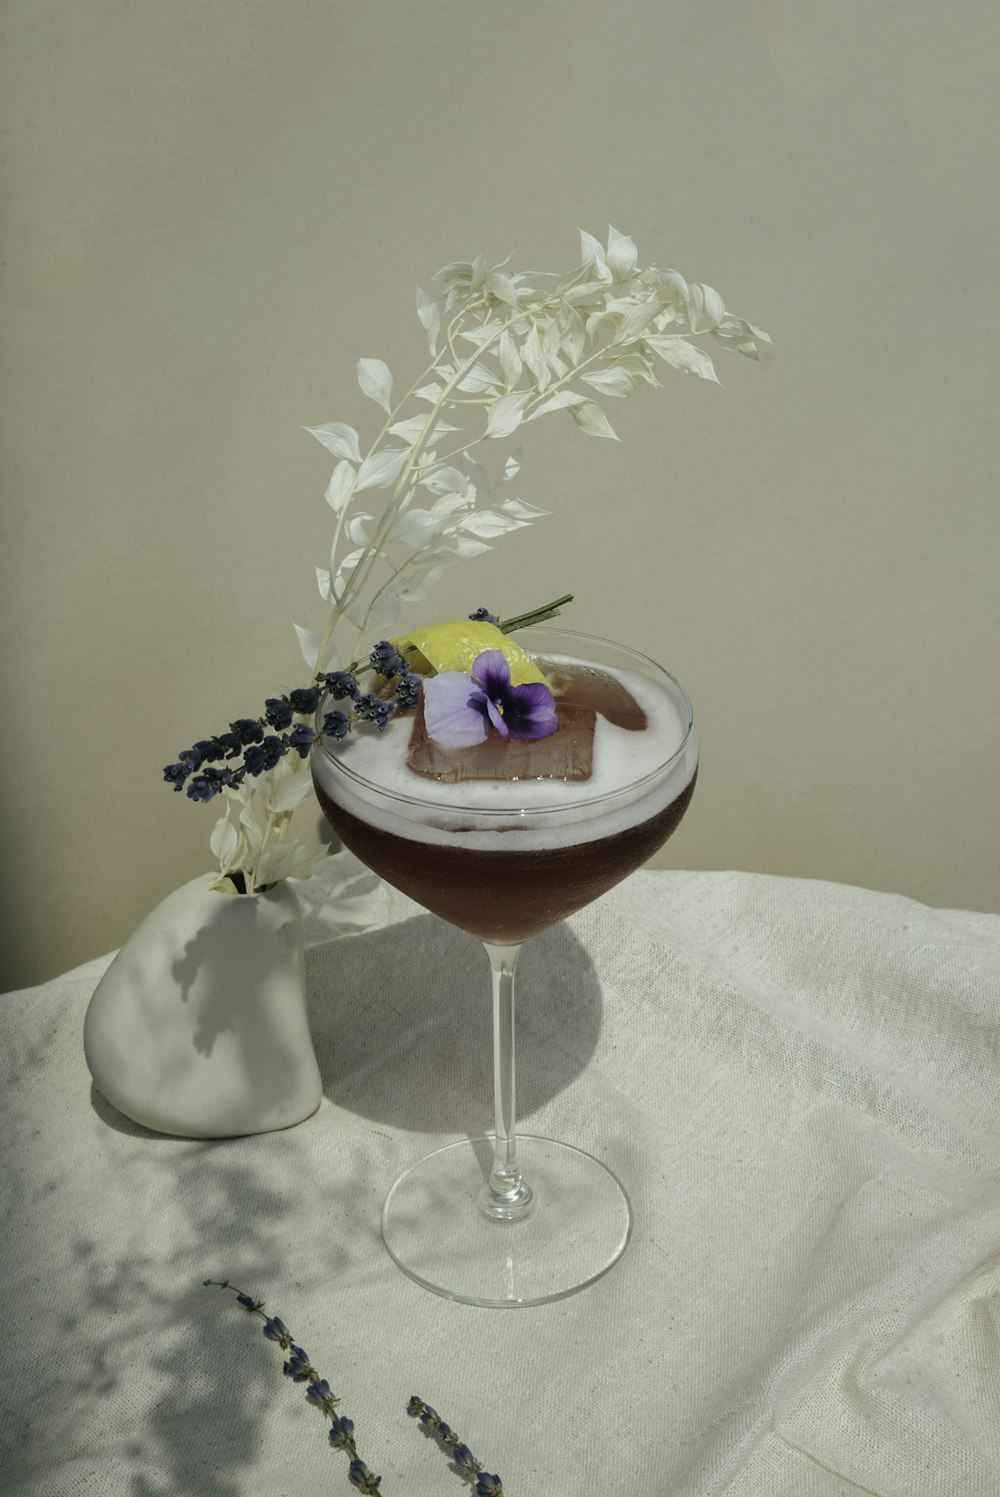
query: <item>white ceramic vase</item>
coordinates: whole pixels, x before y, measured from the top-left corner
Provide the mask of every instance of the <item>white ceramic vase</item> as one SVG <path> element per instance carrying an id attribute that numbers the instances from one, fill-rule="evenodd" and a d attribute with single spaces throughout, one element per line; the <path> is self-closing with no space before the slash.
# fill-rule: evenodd
<path id="1" fill-rule="evenodd" d="M 321 1101 L 322 1085 L 307 1023 L 301 912 L 295 892 L 283 882 L 253 896 L 219 892 L 209 887 L 217 875 L 206 874 L 170 894 L 146 917 L 117 954 L 94 993 L 85 1018 L 83 1048 L 96 1087 L 116 1109 L 152 1130 L 192 1138 L 212 1138 L 254 1134 L 287 1127 L 310 1117 Z"/>

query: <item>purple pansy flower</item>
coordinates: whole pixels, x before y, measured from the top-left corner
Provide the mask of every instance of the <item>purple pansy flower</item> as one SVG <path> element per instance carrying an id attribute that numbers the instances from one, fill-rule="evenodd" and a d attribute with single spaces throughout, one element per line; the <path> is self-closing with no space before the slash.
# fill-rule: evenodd
<path id="1" fill-rule="evenodd" d="M 471 676 L 461 672 L 444 672 L 427 679 L 424 684 L 425 724 L 430 737 L 447 748 L 469 747 L 485 741 L 491 724 L 503 737 L 518 739 L 541 739 L 556 731 L 558 724 L 552 692 L 542 683 L 528 683 L 512 687 L 509 666 L 502 650 L 483 651 L 474 661 Z"/>

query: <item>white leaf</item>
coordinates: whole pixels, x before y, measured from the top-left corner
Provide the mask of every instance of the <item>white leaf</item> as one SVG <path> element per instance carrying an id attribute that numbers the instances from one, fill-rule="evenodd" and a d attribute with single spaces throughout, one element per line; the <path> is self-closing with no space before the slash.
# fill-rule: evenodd
<path id="1" fill-rule="evenodd" d="M 603 330 L 604 322 L 615 324 L 615 319 L 609 306 L 603 306 L 587 315 L 585 330 L 586 337 L 590 342 L 594 342 Z"/>
<path id="2" fill-rule="evenodd" d="M 458 460 L 461 466 L 461 470 L 468 480 L 467 488 L 471 490 L 474 494 L 480 492 L 489 492 L 491 486 L 484 469 L 466 450 L 460 456 Z"/>
<path id="3" fill-rule="evenodd" d="M 323 636 L 320 632 L 308 630 L 301 626 L 293 624 L 303 658 L 307 665 L 312 669 L 324 669 L 326 662 L 318 658 Z"/>
<path id="4" fill-rule="evenodd" d="M 617 436 L 600 406 L 593 402 L 586 402 L 581 405 L 571 408 L 571 415 L 583 431 L 588 434 L 618 440 Z"/>
<path id="5" fill-rule="evenodd" d="M 321 598 L 328 603 L 331 599 L 331 575 L 330 571 L 316 567 L 315 569 L 317 582 Z"/>
<path id="6" fill-rule="evenodd" d="M 626 369 L 616 366 L 611 366 L 606 369 L 580 376 L 586 383 L 603 395 L 617 397 L 627 397 L 637 388 L 638 379 Z"/>
<path id="7" fill-rule="evenodd" d="M 340 515 L 350 502 L 355 490 L 356 474 L 353 464 L 346 459 L 342 459 L 335 469 L 325 493 L 325 499 L 336 515 Z"/>
<path id="8" fill-rule="evenodd" d="M 728 313 L 714 329 L 715 336 L 721 341 L 747 336 L 750 332 L 750 326 L 737 316 Z"/>
<path id="9" fill-rule="evenodd" d="M 489 272 L 485 259 L 482 255 L 478 255 L 474 262 L 452 262 L 436 273 L 433 279 L 442 281 L 447 286 L 447 304 L 449 308 L 457 302 L 465 302 L 484 285 Z"/>
<path id="10" fill-rule="evenodd" d="M 346 527 L 346 534 L 353 545 L 366 548 L 370 543 L 370 537 L 367 526 L 375 519 L 371 513 L 357 512 L 349 521 Z"/>
<path id="11" fill-rule="evenodd" d="M 723 346 L 759 362 L 760 354 L 758 342 L 770 346 L 772 340 L 768 334 L 737 317 L 728 314 L 712 332 Z"/>
<path id="12" fill-rule="evenodd" d="M 445 494 L 435 500 L 430 512 L 435 515 L 446 516 L 452 516 L 462 511 L 467 510 L 474 504 L 475 496 L 468 492 Z"/>
<path id="13" fill-rule="evenodd" d="M 416 398 L 420 398 L 432 404 L 436 404 L 444 392 L 443 386 L 439 383 L 435 382 L 418 388 L 414 393 Z"/>
<path id="14" fill-rule="evenodd" d="M 361 462 L 361 457 L 358 434 L 354 428 L 343 423 L 334 422 L 316 427 L 304 428 L 318 439 L 324 447 L 336 456 L 356 462 Z"/>
<path id="15" fill-rule="evenodd" d="M 260 858 L 254 871 L 254 886 L 258 887 L 283 880 L 291 860 L 291 849 L 286 845 L 279 845 L 278 847 L 270 849 Z"/>
<path id="16" fill-rule="evenodd" d="M 497 389 L 498 379 L 496 373 L 481 363 L 476 363 L 463 377 L 459 382 L 457 388 L 465 393 L 484 393 Z"/>
<path id="17" fill-rule="evenodd" d="M 488 288 L 491 294 L 499 300 L 513 307 L 517 307 L 518 303 L 516 288 L 512 278 L 498 269 L 494 269 L 489 275 Z"/>
<path id="18" fill-rule="evenodd" d="M 486 429 L 484 435 L 488 438 L 501 438 L 509 436 L 521 423 L 524 407 L 530 397 L 530 391 L 515 391 L 496 400 L 489 409 Z"/>
<path id="19" fill-rule="evenodd" d="M 247 862 L 253 862 L 259 854 L 263 840 L 263 828 L 259 823 L 257 814 L 261 807 L 261 796 L 256 788 L 251 793 L 249 802 L 242 808 L 239 819 L 246 850 Z"/>
<path id="20" fill-rule="evenodd" d="M 509 330 L 505 330 L 500 339 L 498 353 L 500 364 L 508 387 L 512 387 L 517 384 L 521 376 L 523 366 L 516 343 Z"/>
<path id="21" fill-rule="evenodd" d="M 563 357 L 563 348 L 560 331 L 554 322 L 546 322 L 542 332 L 542 351 L 545 355 L 545 360 L 556 379 L 563 379 L 564 374 L 569 373 L 569 365 Z"/>
<path id="22" fill-rule="evenodd" d="M 462 534 L 470 533 L 484 539 L 495 538 L 518 528 L 522 528 L 527 523 L 510 515 L 505 515 L 497 511 L 485 510 L 475 512 L 461 523 Z"/>
<path id="23" fill-rule="evenodd" d="M 420 602 L 454 563 L 455 557 L 434 560 L 433 564 L 419 570 L 398 593 L 402 602 Z"/>
<path id="24" fill-rule="evenodd" d="M 362 358 L 358 361 L 357 370 L 358 383 L 363 393 L 380 405 L 388 412 L 391 408 L 392 377 L 387 365 L 380 359 Z"/>
<path id="25" fill-rule="evenodd" d="M 620 344 L 630 342 L 638 338 L 645 328 L 661 313 L 662 309 L 654 299 L 632 306 L 624 316 L 614 334 L 613 343 Z"/>
<path id="26" fill-rule="evenodd" d="M 681 338 L 652 336 L 647 341 L 657 354 L 672 367 L 682 371 L 699 377 L 717 382 L 717 377 L 710 357 L 701 349 Z"/>
<path id="27" fill-rule="evenodd" d="M 702 284 L 697 288 L 700 292 L 701 312 L 705 326 L 716 327 L 724 319 L 726 312 L 724 301 L 720 294 L 710 286 Z"/>
<path id="28" fill-rule="evenodd" d="M 590 302 L 595 294 L 602 293 L 606 290 L 606 284 L 611 281 L 611 275 L 608 270 L 603 279 L 580 283 L 569 286 L 560 294 L 560 300 L 564 306 L 572 310 L 578 305 Z"/>
<path id="29" fill-rule="evenodd" d="M 447 465 L 440 465 L 420 478 L 419 487 L 425 488 L 436 494 L 450 493 L 456 491 L 466 492 L 470 486 L 466 475 L 453 466 Z"/>
<path id="30" fill-rule="evenodd" d="M 616 280 L 624 280 L 630 277 L 637 267 L 637 248 L 632 239 L 609 226 L 607 257 L 607 264 Z"/>
<path id="31" fill-rule="evenodd" d="M 516 517 L 526 523 L 530 522 L 549 513 L 527 503 L 517 498 L 511 498 L 503 501 L 500 506 L 503 511 Z"/>
<path id="32" fill-rule="evenodd" d="M 385 488 L 391 486 L 398 476 L 410 452 L 410 448 L 386 448 L 371 454 L 362 464 L 357 474 L 356 491 L 361 491 L 368 488 Z"/>
<path id="33" fill-rule="evenodd" d="M 580 231 L 581 253 L 584 265 L 592 265 L 596 282 L 600 285 L 609 282 L 613 279 L 612 274 L 607 264 L 603 245 L 593 236 L 585 231 Z"/>
<path id="34" fill-rule="evenodd" d="M 375 601 L 365 621 L 365 628 L 371 635 L 380 636 L 388 632 L 397 621 L 400 611 L 400 596 L 397 590 L 389 589 Z"/>
<path id="35" fill-rule="evenodd" d="M 505 462 L 501 477 L 501 481 L 508 482 L 517 476 L 520 471 L 522 464 L 522 457 L 520 449 L 508 456 Z"/>
<path id="36" fill-rule="evenodd" d="M 340 563 L 337 574 L 338 580 L 343 579 L 358 566 L 367 553 L 367 547 L 360 547 L 354 551 L 348 554 Z"/>
<path id="37" fill-rule="evenodd" d="M 492 549 L 489 545 L 477 540 L 473 540 L 463 535 L 453 535 L 444 541 L 440 549 L 452 552 L 456 556 L 465 558 L 474 557 L 486 553 Z"/>
<path id="38" fill-rule="evenodd" d="M 567 390 L 557 392 L 545 400 L 524 419 L 529 422 L 551 411 L 564 408 L 571 408 L 585 403 L 585 397 L 578 393 Z"/>
<path id="39" fill-rule="evenodd" d="M 690 288 L 684 277 L 678 272 L 671 270 L 663 272 L 663 285 L 671 290 L 674 296 L 685 308 L 689 307 L 691 295 Z"/>
<path id="40" fill-rule="evenodd" d="M 503 323 L 495 319 L 464 330 L 459 335 L 464 339 L 480 347 L 492 342 L 502 330 Z"/>
<path id="41" fill-rule="evenodd" d="M 426 432 L 429 417 L 419 415 L 392 424 L 388 429 L 391 434 L 398 436 L 411 444 L 417 441 Z"/>
<path id="42" fill-rule="evenodd" d="M 308 878 L 318 863 L 328 855 L 329 849 L 326 844 L 316 843 L 287 842 L 272 847 L 262 856 L 255 872 L 255 883 L 260 886 L 290 878 L 303 879 Z"/>
<path id="43" fill-rule="evenodd" d="M 533 375 L 538 392 L 544 391 L 550 382 L 551 372 L 542 348 L 537 324 L 532 323 L 531 329 L 521 348 L 521 357 Z"/>
<path id="44" fill-rule="evenodd" d="M 630 295 L 612 295 L 609 290 L 605 295 L 603 311 L 618 318 L 624 317 L 638 303 L 636 298 Z"/>
<path id="45" fill-rule="evenodd" d="M 661 311 L 653 323 L 653 331 L 662 332 L 675 329 L 687 332 L 686 309 L 668 308 Z"/>
<path id="46" fill-rule="evenodd" d="M 561 345 L 571 365 L 575 366 L 580 360 L 585 345 L 586 337 L 584 323 L 576 309 L 572 307 L 565 307 L 560 315 Z"/>
<path id="47" fill-rule="evenodd" d="M 350 596 L 350 601 L 344 604 L 344 613 L 356 629 L 360 629 L 364 624 L 364 605 L 355 590 Z M 334 592 L 339 599 L 343 599 L 343 595 L 347 590 L 347 585 L 353 580 L 342 574 L 348 565 L 352 570 L 356 565 L 355 558 L 364 555 L 364 551 L 353 552 L 345 561 L 341 561 L 340 568 L 340 575 L 334 577 Z M 378 555 L 386 555 L 381 550 Z"/>
<path id="48" fill-rule="evenodd" d="M 408 511 L 397 519 L 393 525 L 389 537 L 390 541 L 417 549 L 423 548 L 432 537 L 440 533 L 450 522 L 450 515 L 443 513 L 436 514 L 431 510 L 416 508 Z"/>
<path id="49" fill-rule="evenodd" d="M 391 425 L 388 429 L 391 434 L 398 436 L 412 445 L 426 434 L 427 443 L 434 443 L 443 435 L 455 432 L 459 428 L 447 423 L 439 422 L 428 433 L 427 429 L 427 416 L 416 416 Z"/>
<path id="50" fill-rule="evenodd" d="M 441 268 L 434 274 L 433 279 L 440 281 L 446 285 L 454 283 L 468 285 L 471 281 L 473 267 L 470 262 L 454 261 Z"/>
<path id="51" fill-rule="evenodd" d="M 233 859 L 238 849 L 239 835 L 228 814 L 226 814 L 216 823 L 210 838 L 210 847 L 218 861 L 222 872 L 233 866 Z"/>
<path id="52" fill-rule="evenodd" d="M 656 377 L 653 359 L 645 353 L 633 352 L 627 352 L 617 356 L 614 360 L 613 367 L 622 369 L 635 378 L 638 383 L 646 383 L 659 388 L 659 383 Z"/>
<path id="53" fill-rule="evenodd" d="M 296 769 L 282 778 L 280 782 L 272 786 L 271 803 L 272 811 L 278 815 L 292 812 L 307 799 L 312 789 L 311 775 L 305 769 Z M 289 762 L 283 759 L 282 763 Z"/>
<path id="54" fill-rule="evenodd" d="M 440 331 L 440 312 L 437 302 L 417 286 L 416 294 L 417 315 L 427 334 L 432 357 L 436 356 L 438 339 Z"/>

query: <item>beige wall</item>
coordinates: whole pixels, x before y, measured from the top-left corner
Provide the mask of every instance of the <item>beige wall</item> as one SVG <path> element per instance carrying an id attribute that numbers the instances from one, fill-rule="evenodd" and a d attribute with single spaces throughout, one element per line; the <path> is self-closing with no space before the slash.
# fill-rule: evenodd
<path id="1" fill-rule="evenodd" d="M 573 625 L 643 643 L 691 687 L 705 751 L 698 798 L 663 862 L 849 881 L 952 906 L 998 909 L 998 363 L 996 62 L 1000 20 L 996 4 L 855 0 L 620 0 L 620 4 L 393 0 L 5 0 L 0 112 L 5 132 L 3 404 L 5 711 L 5 987 L 40 979 L 117 945 L 155 901 L 206 865 L 212 813 L 170 793 L 159 770 L 185 744 L 244 712 L 301 671 L 290 622 L 318 623 L 312 569 L 328 552 L 327 457 L 302 426 L 368 417 L 353 377 L 360 354 L 415 372 L 422 350 L 412 291 L 445 261 L 479 252 L 548 270 L 576 263 L 578 226 L 631 232 L 643 258 L 709 282 L 776 340 L 768 368 L 725 358 L 722 390 L 683 377 L 614 409 L 622 444 L 589 440 L 553 417 L 533 427 L 519 492 L 554 516 L 455 571 L 428 606 L 438 616 L 488 603 L 508 612 L 574 589 Z"/>

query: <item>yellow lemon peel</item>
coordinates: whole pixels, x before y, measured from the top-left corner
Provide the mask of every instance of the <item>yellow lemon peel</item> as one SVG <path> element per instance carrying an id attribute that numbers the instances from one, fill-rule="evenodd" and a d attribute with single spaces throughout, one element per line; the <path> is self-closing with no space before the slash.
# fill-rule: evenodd
<path id="1" fill-rule="evenodd" d="M 547 679 L 534 662 L 511 636 L 504 634 L 496 625 L 467 619 L 458 619 L 414 630 L 405 635 L 396 637 L 391 641 L 400 652 L 407 646 L 414 646 L 414 651 L 405 656 L 409 668 L 421 674 L 457 671 L 471 673 L 474 661 L 482 652 L 500 649 L 510 668 L 512 686 L 535 682 L 549 685 Z"/>

